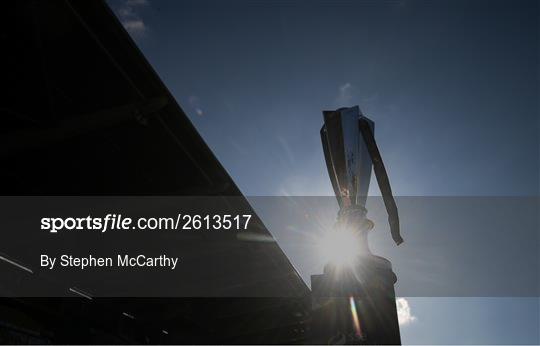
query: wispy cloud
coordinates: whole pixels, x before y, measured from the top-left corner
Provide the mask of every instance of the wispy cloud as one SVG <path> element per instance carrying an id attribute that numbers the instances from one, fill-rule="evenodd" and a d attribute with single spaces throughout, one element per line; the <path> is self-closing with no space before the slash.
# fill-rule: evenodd
<path id="1" fill-rule="evenodd" d="M 145 23 L 140 15 L 140 10 L 144 7 L 148 6 L 149 4 L 147 0 L 119 0 L 113 7 L 119 18 L 121 22 L 125 28 L 131 35 L 140 37 L 145 35 L 147 31 L 147 27 Z"/>
<path id="2" fill-rule="evenodd" d="M 418 319 L 413 315 L 412 315 L 410 306 L 408 301 L 404 298 L 397 298 L 396 301 L 398 320 L 400 326 L 403 326 L 408 325 L 416 321 Z"/>
<path id="3" fill-rule="evenodd" d="M 146 28 L 145 23 L 141 20 L 128 20 L 124 22 L 123 23 L 123 24 L 127 31 L 131 33 L 132 34 L 141 34 L 145 32 Z"/>
<path id="4" fill-rule="evenodd" d="M 203 116 L 204 114 L 204 112 L 201 106 L 201 104 L 200 100 L 197 96 L 191 95 L 188 100 L 188 102 L 190 106 L 195 112 L 198 116 Z"/>
<path id="5" fill-rule="evenodd" d="M 338 95 L 336 98 L 336 102 L 339 108 L 340 107 L 349 106 L 350 101 L 351 103 L 352 97 L 353 85 L 349 82 L 345 83 L 339 87 Z"/>

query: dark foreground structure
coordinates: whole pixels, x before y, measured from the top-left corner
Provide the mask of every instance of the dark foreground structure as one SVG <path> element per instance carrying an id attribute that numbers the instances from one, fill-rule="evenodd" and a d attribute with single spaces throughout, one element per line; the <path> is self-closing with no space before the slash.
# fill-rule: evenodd
<path id="1" fill-rule="evenodd" d="M 2 165 L 0 172 L 0 191 L 2 195 L 122 195 L 241 196 L 240 191 L 206 145 L 181 109 L 105 3 L 101 1 L 40 1 L 22 0 L 3 5 L 1 41 L 3 49 L 1 68 L 3 91 L 1 109 L 3 121 L 0 138 Z M 243 242 L 235 238 L 222 239 L 203 255 L 197 249 L 214 240 L 209 236 L 204 239 L 190 237 L 180 245 L 194 250 L 186 253 L 185 261 L 197 262 L 192 271 L 183 273 L 189 283 L 219 287 L 229 284 L 231 276 L 237 278 L 238 298 L 95 298 L 91 300 L 76 296 L 72 298 L 0 298 L 0 343 L 120 344 L 125 343 L 147 344 L 186 343 L 212 344 L 271 343 L 302 343 L 307 341 L 311 293 L 275 242 Z M 20 285 L 37 285 L 42 273 L 31 274 L 4 261 L 0 261 L 0 292 L 16 292 Z M 242 291 L 263 289 L 272 290 L 268 297 L 243 298 Z M 213 275 L 204 275 L 205 271 L 218 262 L 220 269 L 207 271 Z M 257 232 L 270 236 L 262 224 Z M 17 253 L 7 255 L 17 260 Z"/>

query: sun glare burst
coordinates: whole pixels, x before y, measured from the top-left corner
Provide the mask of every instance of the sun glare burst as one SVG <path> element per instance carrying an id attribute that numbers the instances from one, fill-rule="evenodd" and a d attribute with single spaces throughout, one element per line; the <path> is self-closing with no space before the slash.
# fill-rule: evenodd
<path id="1" fill-rule="evenodd" d="M 328 262 L 340 266 L 352 265 L 360 251 L 360 245 L 358 237 L 354 232 L 346 229 L 339 229 L 337 230 L 333 230 L 328 232 L 320 239 L 319 246 L 320 251 L 324 259 Z"/>

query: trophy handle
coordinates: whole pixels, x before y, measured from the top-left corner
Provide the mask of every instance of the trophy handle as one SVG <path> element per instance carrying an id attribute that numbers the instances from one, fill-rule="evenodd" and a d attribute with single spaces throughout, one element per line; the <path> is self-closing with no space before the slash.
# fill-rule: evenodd
<path id="1" fill-rule="evenodd" d="M 391 188 L 387 173 L 379 151 L 370 125 L 367 119 L 363 118 L 359 118 L 359 127 L 365 142 L 372 161 L 374 170 L 379 187 L 381 191 L 384 203 L 387 210 L 391 234 L 393 239 L 397 245 L 401 244 L 404 241 L 400 234 L 400 228 L 398 210 Z"/>

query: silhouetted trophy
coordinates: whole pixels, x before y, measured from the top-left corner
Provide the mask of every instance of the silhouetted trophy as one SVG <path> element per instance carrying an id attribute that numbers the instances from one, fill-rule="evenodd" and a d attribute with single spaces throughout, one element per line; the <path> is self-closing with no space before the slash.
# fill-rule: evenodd
<path id="1" fill-rule="evenodd" d="M 372 168 L 375 173 L 389 217 L 390 228 L 393 240 L 399 245 L 403 241 L 400 235 L 397 208 L 390 187 L 386 171 L 374 138 L 374 123 L 362 114 L 358 106 L 348 108 L 343 108 L 333 111 L 323 111 L 324 124 L 321 130 L 321 137 L 328 171 L 340 208 L 336 224 L 329 232 L 329 240 L 337 256 L 335 261 L 331 260 L 326 264 L 322 275 L 312 275 L 313 314 L 312 319 L 312 342 L 320 344 L 401 344 L 395 300 L 394 285 L 397 279 L 388 260 L 372 254 L 369 248 L 367 234 L 375 226 L 367 217 L 366 203 Z"/>

